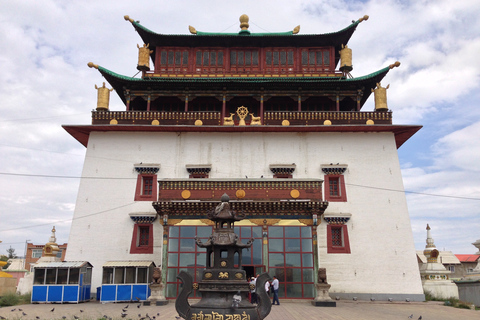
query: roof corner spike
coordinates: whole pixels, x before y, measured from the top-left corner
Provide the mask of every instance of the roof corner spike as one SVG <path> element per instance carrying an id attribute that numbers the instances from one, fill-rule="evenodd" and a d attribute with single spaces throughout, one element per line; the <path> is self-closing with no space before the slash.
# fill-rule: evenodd
<path id="1" fill-rule="evenodd" d="M 401 63 L 398 61 L 396 61 L 396 62 L 390 65 L 389 66 L 390 69 L 393 69 L 395 67 L 399 67 Z"/>
<path id="2" fill-rule="evenodd" d="M 126 21 L 130 21 L 132 23 L 135 21 L 132 19 L 127 15 L 125 15 L 124 18 Z"/>
<path id="3" fill-rule="evenodd" d="M 195 28 L 193 26 L 189 25 L 189 30 L 191 34 L 197 34 L 197 32 Z"/>
<path id="4" fill-rule="evenodd" d="M 293 30 L 293 34 L 298 34 L 300 30 L 300 25 L 296 26 Z"/>
<path id="5" fill-rule="evenodd" d="M 358 20 L 359 22 L 366 21 L 370 18 L 369 17 L 368 15 L 365 15 Z"/>
<path id="6" fill-rule="evenodd" d="M 98 65 L 93 63 L 94 62 L 90 62 L 86 65 L 88 65 L 88 67 L 98 69 L 99 66 Z"/>

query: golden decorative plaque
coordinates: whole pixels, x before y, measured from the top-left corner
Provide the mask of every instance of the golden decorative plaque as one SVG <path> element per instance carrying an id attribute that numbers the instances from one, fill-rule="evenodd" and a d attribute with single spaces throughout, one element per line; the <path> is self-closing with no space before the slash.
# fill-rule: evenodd
<path id="1" fill-rule="evenodd" d="M 239 190 L 236 191 L 236 197 L 240 199 L 244 198 L 246 194 L 244 190 L 239 189 Z"/>
<path id="2" fill-rule="evenodd" d="M 205 278 L 206 279 L 211 279 L 213 275 L 211 274 L 213 273 L 208 272 L 207 273 L 206 272 L 204 276 Z"/>
<path id="3" fill-rule="evenodd" d="M 159 121 L 157 120 L 153 120 L 151 124 L 154 125 L 159 125 Z"/>
<path id="4" fill-rule="evenodd" d="M 227 264 L 226 261 L 221 261 L 221 265 L 222 267 L 226 267 Z"/>
<path id="5" fill-rule="evenodd" d="M 290 196 L 295 199 L 299 197 L 300 193 L 298 190 L 294 189 L 290 191 Z"/>
<path id="6" fill-rule="evenodd" d="M 181 194 L 182 198 L 185 199 L 189 199 L 191 195 L 191 192 L 188 190 L 183 190 Z"/>
<path id="7" fill-rule="evenodd" d="M 243 274 L 239 272 L 235 274 L 235 277 L 238 279 L 242 279 L 243 278 Z"/>

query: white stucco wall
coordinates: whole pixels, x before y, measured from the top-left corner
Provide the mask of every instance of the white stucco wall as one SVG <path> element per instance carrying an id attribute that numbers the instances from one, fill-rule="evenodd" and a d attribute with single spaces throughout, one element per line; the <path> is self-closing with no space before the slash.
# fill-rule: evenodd
<path id="1" fill-rule="evenodd" d="M 86 260 L 94 265 L 93 288 L 101 285 L 101 267 L 106 260 L 152 260 L 160 266 L 162 255 L 162 229 L 158 219 L 154 223 L 154 255 L 129 254 L 134 223 L 127 214 L 134 212 L 155 212 L 150 202 L 134 202 L 137 173 L 134 169 L 134 163 L 157 163 L 161 165 L 157 178 L 188 178 L 186 164 L 212 164 L 210 178 L 249 178 L 272 177 L 269 164 L 297 164 L 292 178 L 323 178 L 322 164 L 338 163 L 349 165 L 345 175 L 347 202 L 330 202 L 327 212 L 344 212 L 353 214 L 348 224 L 351 254 L 327 254 L 326 241 L 326 222 L 322 221 L 318 229 L 319 265 L 327 268 L 328 282 L 332 284 L 331 291 L 353 293 L 423 293 L 415 252 L 412 233 L 393 133 L 201 133 L 93 132 L 90 137 L 71 231 L 66 259 L 70 261 L 77 260 Z"/>

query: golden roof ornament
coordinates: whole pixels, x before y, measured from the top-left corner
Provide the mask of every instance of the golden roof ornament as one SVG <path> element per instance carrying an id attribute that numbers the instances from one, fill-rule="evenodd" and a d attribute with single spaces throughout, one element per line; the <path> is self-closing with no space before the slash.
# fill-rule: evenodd
<path id="1" fill-rule="evenodd" d="M 89 62 L 87 65 L 88 67 L 98 69 L 99 65 L 98 67 L 98 64 L 94 64 L 93 62 Z"/>
<path id="2" fill-rule="evenodd" d="M 300 25 L 299 25 L 294 28 L 292 33 L 294 34 L 298 34 L 300 30 Z"/>
<path id="3" fill-rule="evenodd" d="M 248 21 L 249 23 L 249 19 L 248 15 L 244 14 L 242 15 L 241 15 L 239 19 L 240 23 L 240 26 L 241 30 L 248 30 L 249 26 Z"/>
<path id="4" fill-rule="evenodd" d="M 189 25 L 189 30 L 191 34 L 197 34 L 197 32 L 195 28 L 193 26 Z"/>
<path id="5" fill-rule="evenodd" d="M 370 18 L 369 17 L 368 15 L 365 15 L 358 20 L 359 22 L 366 21 Z"/>
<path id="6" fill-rule="evenodd" d="M 395 67 L 398 67 L 402 64 L 398 61 L 397 61 L 394 63 L 389 65 L 389 68 L 392 69 Z"/>
<path id="7" fill-rule="evenodd" d="M 130 22 L 132 23 L 135 21 L 132 19 L 127 15 L 125 15 L 124 18 L 125 20 Z"/>
<path id="8" fill-rule="evenodd" d="M 139 49 L 138 62 L 137 66 L 137 70 L 142 71 L 149 71 L 150 69 L 149 64 L 150 58 L 150 54 L 154 51 L 149 49 L 149 44 L 144 43 L 142 47 L 140 47 L 137 43 L 137 48 Z"/>
<path id="9" fill-rule="evenodd" d="M 114 88 L 110 89 L 106 88 L 105 83 L 104 81 L 102 87 L 97 87 L 97 85 L 95 85 L 95 89 L 97 89 L 97 106 L 96 110 L 99 111 L 108 111 L 109 109 L 109 99 L 110 93 L 113 89 Z"/>
<path id="10" fill-rule="evenodd" d="M 387 100 L 386 91 L 389 87 L 389 85 L 386 86 L 388 87 L 381 87 L 381 82 L 377 83 L 377 88 L 370 90 L 374 93 L 375 103 L 375 111 L 388 111 Z"/>

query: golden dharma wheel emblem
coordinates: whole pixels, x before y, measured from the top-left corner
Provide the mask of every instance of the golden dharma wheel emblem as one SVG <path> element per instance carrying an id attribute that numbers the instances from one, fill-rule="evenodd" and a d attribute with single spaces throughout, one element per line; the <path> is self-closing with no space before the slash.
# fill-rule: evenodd
<path id="1" fill-rule="evenodd" d="M 208 272 L 207 273 L 206 272 L 204 276 L 205 278 L 206 279 L 211 279 L 213 275 L 211 274 L 213 273 Z"/>
<path id="2" fill-rule="evenodd" d="M 195 123 L 196 126 L 202 126 L 203 125 L 203 121 L 201 120 L 196 120 Z"/>
<path id="3" fill-rule="evenodd" d="M 236 193 L 236 197 L 240 199 L 244 198 L 246 194 L 245 191 L 240 189 L 241 190 L 237 190 Z"/>
<path id="4" fill-rule="evenodd" d="M 299 197 L 300 196 L 300 192 L 298 190 L 294 189 L 290 191 L 290 196 L 295 199 Z"/>
<path id="5" fill-rule="evenodd" d="M 158 120 L 157 121 L 156 119 L 152 121 L 151 124 L 154 125 L 159 125 L 160 124 Z"/>
<path id="6" fill-rule="evenodd" d="M 183 190 L 181 194 L 182 198 L 185 199 L 189 199 L 191 195 L 191 192 L 188 190 Z"/>
<path id="7" fill-rule="evenodd" d="M 199 286 L 199 284 L 198 283 L 194 283 L 193 285 L 193 289 L 196 290 L 198 290 Z"/>
<path id="8" fill-rule="evenodd" d="M 110 125 L 117 125 L 118 123 L 119 122 L 115 119 L 113 119 L 110 121 Z"/>
<path id="9" fill-rule="evenodd" d="M 366 121 L 366 124 L 369 125 L 373 125 L 374 123 L 374 121 L 370 119 Z"/>
<path id="10" fill-rule="evenodd" d="M 290 124 L 289 120 L 283 120 L 282 122 L 282 126 L 289 126 Z"/>
<path id="11" fill-rule="evenodd" d="M 329 120 L 325 120 L 323 124 L 326 125 L 332 125 L 332 122 Z"/>
<path id="12" fill-rule="evenodd" d="M 222 267 L 226 267 L 227 264 L 226 261 L 221 261 L 221 265 Z"/>
<path id="13" fill-rule="evenodd" d="M 238 279 L 242 279 L 243 278 L 243 274 L 239 272 L 235 274 L 235 277 Z"/>

